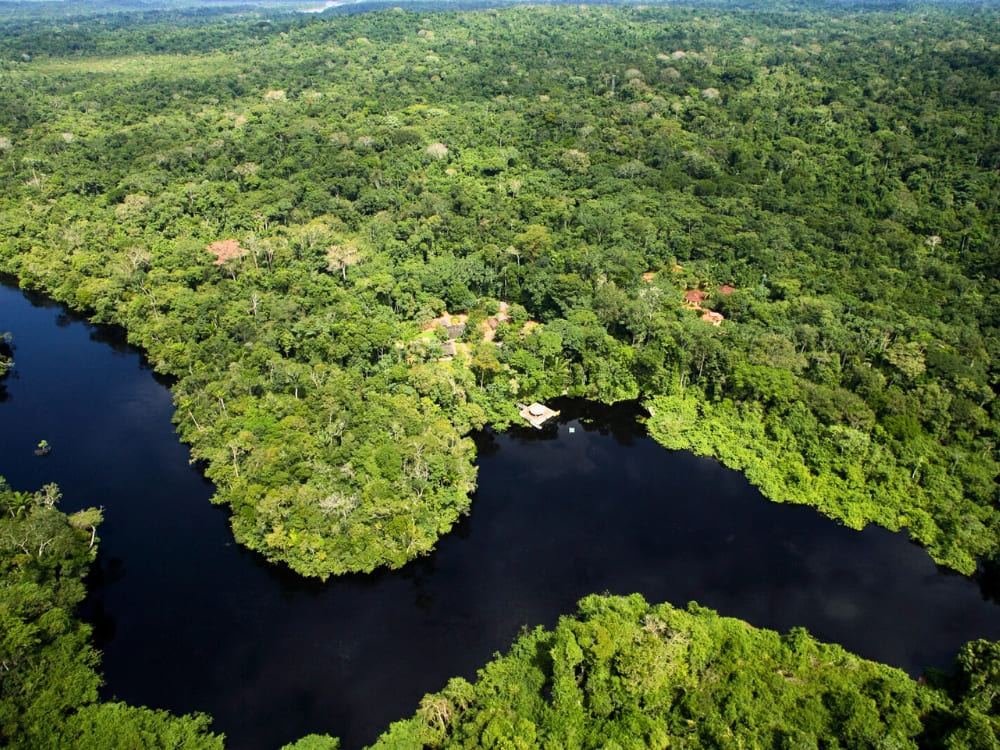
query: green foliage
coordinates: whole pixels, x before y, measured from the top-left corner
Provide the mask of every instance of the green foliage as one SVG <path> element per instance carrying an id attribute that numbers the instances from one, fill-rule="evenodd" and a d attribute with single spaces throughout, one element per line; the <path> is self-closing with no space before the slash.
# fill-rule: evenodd
<path id="1" fill-rule="evenodd" d="M 651 435 L 668 449 L 682 449 L 717 457 L 725 466 L 741 471 L 773 501 L 808 504 L 858 530 L 872 522 L 895 531 L 906 526 L 913 538 L 925 545 L 935 558 L 969 574 L 976 569 L 975 555 L 991 553 L 995 543 L 981 519 L 985 515 L 972 498 L 963 496 L 958 481 L 943 470 L 950 458 L 948 452 L 924 438 L 918 422 L 910 421 L 914 433 L 909 444 L 921 452 L 908 464 L 897 460 L 892 453 L 900 434 L 880 431 L 873 433 L 840 424 L 823 425 L 799 403 L 775 412 L 750 403 L 736 404 L 730 401 L 709 403 L 691 390 L 683 395 L 653 397 L 645 404 L 652 414 L 646 423 Z M 947 522 L 954 517 L 970 519 L 960 526 Z M 933 489 L 927 488 L 928 481 L 921 474 L 934 476 Z M 946 497 L 948 505 L 944 513 L 941 504 Z"/>
<path id="2" fill-rule="evenodd" d="M 96 668 L 100 657 L 90 644 L 91 627 L 76 619 L 75 610 L 86 594 L 82 581 L 96 555 L 95 534 L 102 513 L 92 508 L 67 516 L 55 507 L 60 495 L 55 485 L 47 485 L 37 493 L 14 492 L 0 477 L 0 741 L 6 748 L 72 748 L 110 750 L 125 747 L 160 748 L 192 747 L 216 750 L 222 748 L 222 738 L 208 732 L 209 718 L 202 716 L 174 717 L 164 712 L 112 703 L 96 703 L 100 678 Z"/>
<path id="3" fill-rule="evenodd" d="M 980 735 L 967 745 L 960 745 L 976 728 L 996 727 L 997 708 L 984 705 L 997 693 L 981 688 L 995 678 L 986 663 L 995 658 L 995 644 L 970 643 L 959 656 L 955 690 L 918 684 L 901 671 L 858 658 L 835 645 L 821 644 L 800 628 L 784 636 L 718 615 L 692 603 L 685 612 L 667 604 L 651 605 L 635 594 L 629 597 L 589 596 L 580 602 L 577 614 L 563 618 L 552 632 L 539 629 L 523 634 L 507 655 L 498 656 L 480 671 L 475 684 L 453 679 L 442 692 L 425 696 L 413 718 L 394 724 L 372 748 L 493 747 L 497 748 L 680 747 L 700 748 L 879 747 L 993 747 L 993 734 Z M 974 716 L 969 701 L 977 702 Z M 937 733 L 943 725 L 950 734 Z"/>
<path id="4" fill-rule="evenodd" d="M 111 750 L 128 747 L 170 750 L 181 747 L 194 750 L 223 750 L 223 737 L 209 733 L 210 718 L 201 714 L 175 717 L 162 710 L 128 706 L 122 703 L 97 703 L 83 707 L 68 719 L 59 746 L 70 746 L 84 750 Z"/>
<path id="5" fill-rule="evenodd" d="M 334 738 L 324 735 L 311 734 L 304 737 L 295 742 L 285 745 L 281 750 L 339 750 L 340 746 L 339 739 Z"/>
<path id="6" fill-rule="evenodd" d="M 96 700 L 99 677 L 93 668 L 99 658 L 89 643 L 90 628 L 74 619 L 74 609 L 86 594 L 82 581 L 95 552 L 89 545 L 90 534 L 76 530 L 67 517 L 55 508 L 56 493 L 51 485 L 40 493 L 14 492 L 0 479 L 0 642 L 0 737 L 5 745 L 36 746 L 49 735 L 52 718 L 65 716 L 80 704 Z"/>
<path id="7" fill-rule="evenodd" d="M 998 225 L 1000 86 L 990 41 L 1000 35 L 994 10 L 923 5 L 918 11 L 800 6 L 734 12 L 724 7 L 520 7 L 482 14 L 390 12 L 330 17 L 151 16 L 13 23 L 0 40 L 0 268 L 105 322 L 122 324 L 156 367 L 174 378 L 178 431 L 211 477 L 240 542 L 313 577 L 401 564 L 428 550 L 468 507 L 475 476 L 467 430 L 516 420 L 514 402 L 568 395 L 600 400 L 684 398 L 708 432 L 669 438 L 739 466 L 770 495 L 808 502 L 856 527 L 868 522 L 910 529 L 938 561 L 968 573 L 979 555 L 1000 555 L 997 443 Z M 445 310 L 470 313 L 469 325 L 451 362 L 423 327 Z M 495 316 L 497 338 L 484 342 L 479 328 Z M 706 308 L 726 317 L 719 328 L 700 318 Z M 685 308 L 685 293 L 698 289 L 705 299 Z"/>
<path id="8" fill-rule="evenodd" d="M 158 370 L 173 377 L 178 431 L 214 483 L 239 541 L 312 577 L 401 564 L 428 550 L 467 508 L 476 479 L 469 430 L 516 421 L 514 402 L 568 395 L 611 401 L 641 397 L 652 411 L 648 429 L 663 445 L 711 455 L 742 471 L 771 498 L 812 505 L 853 527 L 908 528 L 938 561 L 968 574 L 979 556 L 1000 556 L 997 251 L 1000 81 L 994 61 L 1000 22 L 990 7 L 826 8 L 802 5 L 735 12 L 722 7 L 523 7 L 476 14 L 385 12 L 336 17 L 160 14 L 37 20 L 6 12 L 0 52 L 0 269 L 103 322 L 121 324 Z M 975 643 L 963 649 L 956 674 L 926 688 L 795 631 L 782 637 L 701 611 L 594 597 L 551 632 L 531 631 L 471 683 L 456 678 L 379 741 L 384 747 L 998 747 L 995 644 Z M 25 747 L 220 746 L 203 719 L 95 702 L 98 680 L 88 630 L 73 618 L 101 513 L 59 514 L 54 489 L 18 494 L 3 486 L 0 528 L 0 743 Z M 445 310 L 471 313 L 462 346 L 450 362 L 424 326 Z M 682 303 L 695 288 L 726 320 L 718 328 Z M 493 343 L 480 339 L 478 325 L 501 310 L 487 299 L 510 303 Z M 336 747 L 336 740 L 311 735 L 299 747 Z M 10 365 L 8 340 L 0 344 L 0 376 Z"/>

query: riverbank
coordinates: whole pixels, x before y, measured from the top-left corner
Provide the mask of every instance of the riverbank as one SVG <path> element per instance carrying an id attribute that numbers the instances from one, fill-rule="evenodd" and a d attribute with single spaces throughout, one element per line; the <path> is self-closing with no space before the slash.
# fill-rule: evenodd
<path id="1" fill-rule="evenodd" d="M 666 451 L 647 436 L 635 403 L 610 406 L 567 399 L 551 402 L 562 415 L 544 430 L 525 428 L 475 434 L 479 483 L 472 512 L 431 553 L 399 570 L 340 577 L 323 584 L 275 566 L 233 543 L 225 510 L 209 504 L 212 490 L 175 436 L 172 396 L 133 349 L 47 302 L 6 287 L 0 290 L 0 319 L 18 338 L 19 377 L 9 380 L 11 398 L 0 404 L 0 420 L 13 439 L 0 443 L 0 466 L 17 488 L 34 488 L 55 480 L 63 488 L 65 510 L 104 506 L 101 548 L 85 616 L 95 626 L 106 682 L 102 696 L 178 712 L 207 711 L 236 747 L 271 749 L 312 731 L 340 735 L 348 747 L 362 747 L 457 675 L 470 680 L 495 652 L 507 648 L 526 625 L 552 627 L 592 591 L 641 592 L 649 601 L 698 602 L 723 614 L 782 632 L 802 625 L 817 637 L 919 676 L 927 665 L 948 669 L 960 645 L 974 638 L 1000 639 L 1000 610 L 973 581 L 941 571 L 907 537 L 872 527 L 855 533 L 805 507 L 768 503 L 741 475 L 686 452 Z M 45 460 L 31 455 L 42 434 L 57 447 Z"/>

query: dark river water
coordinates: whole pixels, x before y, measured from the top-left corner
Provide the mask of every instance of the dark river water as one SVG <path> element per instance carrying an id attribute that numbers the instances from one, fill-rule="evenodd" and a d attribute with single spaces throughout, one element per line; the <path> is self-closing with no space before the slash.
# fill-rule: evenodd
<path id="1" fill-rule="evenodd" d="M 649 600 L 682 606 L 691 600 L 766 628 L 807 627 L 814 635 L 919 675 L 925 665 L 947 668 L 960 645 L 971 638 L 1000 639 L 1000 609 L 974 580 L 943 572 L 905 536 L 874 528 L 854 533 L 809 509 L 768 503 L 742 476 L 704 458 L 662 450 L 635 424 L 635 407 L 603 408 L 568 401 L 558 426 L 543 432 L 521 430 L 480 436 L 479 487 L 470 515 L 429 555 L 400 571 L 342 578 L 323 584 L 305 581 L 233 544 L 224 511 L 209 504 L 212 492 L 173 433 L 171 395 L 115 330 L 89 326 L 53 304 L 0 285 L 0 329 L 15 336 L 16 374 L 6 380 L 0 410 L 0 471 L 16 489 L 35 489 L 53 480 L 63 488 L 63 510 L 95 505 L 105 507 L 99 566 L 86 614 L 97 626 L 106 680 L 104 696 L 176 711 L 208 711 L 234 748 L 273 748 L 312 731 L 340 735 L 348 749 L 370 742 L 393 720 L 412 715 L 423 693 L 440 689 L 451 675 L 470 676 L 526 626 L 551 625 L 588 592 L 643 593 Z M 32 451 L 43 437 L 54 447 L 50 456 L 36 458 Z"/>

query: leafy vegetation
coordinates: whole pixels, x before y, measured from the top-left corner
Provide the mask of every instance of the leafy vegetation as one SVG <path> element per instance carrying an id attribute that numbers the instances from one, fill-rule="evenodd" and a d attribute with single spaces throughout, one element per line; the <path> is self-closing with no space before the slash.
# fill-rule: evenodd
<path id="1" fill-rule="evenodd" d="M 59 19 L 14 18 L 6 5 L 0 63 L 0 270 L 126 331 L 174 382 L 178 430 L 217 487 L 239 541 L 310 576 L 398 565 L 429 549 L 467 508 L 476 481 L 469 430 L 516 420 L 515 403 L 565 394 L 607 401 L 641 397 L 650 409 L 649 430 L 663 445 L 712 455 L 741 470 L 773 500 L 808 503 L 852 526 L 905 527 L 939 561 L 968 574 L 981 556 L 1000 556 L 997 474 L 998 200 L 1000 193 L 1000 22 L 990 7 L 824 8 L 545 7 L 428 15 L 398 11 L 337 18 L 198 12 Z M 457 678 L 381 739 L 378 746 L 997 747 L 1000 662 L 996 644 L 973 642 L 961 651 L 954 676 L 932 675 L 925 686 L 796 631 L 781 637 L 693 606 L 686 612 L 629 598 L 589 597 L 551 632 L 535 629 L 483 670 L 475 684 Z M 97 655 L 75 615 L 101 512 L 59 513 L 55 487 L 19 494 L 0 484 L 0 743 L 17 747 L 221 747 L 205 716 L 183 717 L 97 700 Z M 332 738 L 310 736 L 295 746 L 336 748 Z M 11 352 L 0 345 L 0 375 Z"/>
<path id="2" fill-rule="evenodd" d="M 24 22 L 0 37 L 0 268 L 105 322 L 122 324 L 159 370 L 173 376 L 178 430 L 217 487 L 240 542 L 313 577 L 398 565 L 427 550 L 467 509 L 476 478 L 469 429 L 516 420 L 515 402 L 567 394 L 606 401 L 642 397 L 655 409 L 651 432 L 667 445 L 710 453 L 742 469 L 774 499 L 807 502 L 855 527 L 870 522 L 908 530 L 939 561 L 965 573 L 1000 550 L 997 474 L 997 198 L 1000 194 L 998 16 L 989 9 L 919 6 L 910 10 L 784 9 L 735 13 L 715 7 L 556 7 L 425 15 L 396 10 L 348 17 L 261 17 L 105 16 L 72 24 Z M 461 335 L 432 325 L 457 314 L 469 315 Z"/>
<path id="3" fill-rule="evenodd" d="M 857 748 L 995 748 L 1000 738 L 996 699 L 1000 676 L 997 646 L 980 640 L 963 647 L 954 677 L 934 676 L 929 684 L 919 684 L 898 670 L 860 659 L 837 646 L 820 643 L 799 628 L 784 636 L 725 617 L 691 603 L 686 612 L 664 604 L 653 606 L 636 594 L 628 598 L 592 596 L 581 601 L 577 615 L 562 618 L 555 629 L 526 632 L 509 651 L 480 670 L 475 684 L 455 677 L 441 692 L 425 696 L 413 718 L 394 724 L 372 748 L 648 748 L 652 747 Z"/>
<path id="4" fill-rule="evenodd" d="M 562 618 L 555 630 L 525 632 L 508 654 L 483 667 L 475 684 L 454 677 L 441 692 L 425 696 L 413 718 L 393 724 L 373 748 L 464 747 L 696 747 L 853 747 L 992 748 L 1000 741 L 1000 646 L 982 640 L 969 643 L 960 652 L 953 675 L 935 674 L 917 684 L 899 670 L 860 659 L 835 646 L 818 643 L 800 628 L 783 637 L 691 604 L 685 612 L 666 604 L 652 606 L 637 595 L 629 597 L 590 596 L 581 602 L 577 615 Z M 37 493 L 16 492 L 0 481 L 0 739 L 10 748 L 223 748 L 223 737 L 209 733 L 209 718 L 203 715 L 175 717 L 162 711 L 97 701 L 97 653 L 89 644 L 90 628 L 76 619 L 74 610 L 85 594 L 82 580 L 95 555 L 101 512 L 91 508 L 67 516 L 58 510 L 59 489 L 49 484 Z M 298 750 L 337 750 L 338 739 L 312 734 L 286 747 Z"/>
<path id="5" fill-rule="evenodd" d="M 34 493 L 13 491 L 0 477 L 0 744 L 9 748 L 111 750 L 124 747 L 221 749 L 222 737 L 208 733 L 209 718 L 201 714 L 176 718 L 164 712 L 117 703 L 97 703 L 100 677 L 96 669 L 100 657 L 90 644 L 91 628 L 77 619 L 74 611 L 86 594 L 83 580 L 97 552 L 96 530 L 103 514 L 98 509 L 86 509 L 67 516 L 56 508 L 61 493 L 51 484 Z"/>

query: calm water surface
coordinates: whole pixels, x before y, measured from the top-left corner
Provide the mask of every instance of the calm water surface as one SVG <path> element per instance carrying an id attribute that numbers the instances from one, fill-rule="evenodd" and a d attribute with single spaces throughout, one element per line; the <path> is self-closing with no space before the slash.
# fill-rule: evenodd
<path id="1" fill-rule="evenodd" d="M 903 535 L 872 528 L 857 534 L 805 508 L 769 504 L 745 479 L 709 460 L 661 449 L 635 424 L 633 407 L 608 409 L 567 402 L 559 426 L 542 433 L 526 430 L 480 436 L 479 486 L 471 513 L 434 553 L 397 572 L 347 577 L 322 584 L 304 581 L 233 544 L 225 512 L 209 504 L 212 488 L 192 466 L 171 427 L 171 395 L 115 330 L 88 326 L 55 305 L 0 285 L 0 330 L 15 335 L 16 375 L 7 379 L 0 409 L 0 471 L 17 489 L 35 489 L 53 480 L 64 489 L 63 510 L 104 505 L 99 567 L 88 609 L 104 650 L 105 696 L 183 712 L 210 712 L 234 748 L 272 748 L 312 731 L 340 735 L 349 749 L 371 741 L 393 720 L 411 715 L 423 693 L 439 689 L 453 675 L 471 676 L 495 651 L 504 650 L 524 625 L 551 624 L 588 592 L 642 593 L 650 600 L 685 605 L 689 599 L 760 626 L 784 630 L 797 625 L 861 654 L 919 674 L 925 665 L 947 667 L 959 646 L 973 637 L 1000 639 L 1000 607 L 985 598 L 977 582 L 943 572 Z M 43 437 L 54 447 L 50 457 L 36 458 L 32 450 Z"/>

